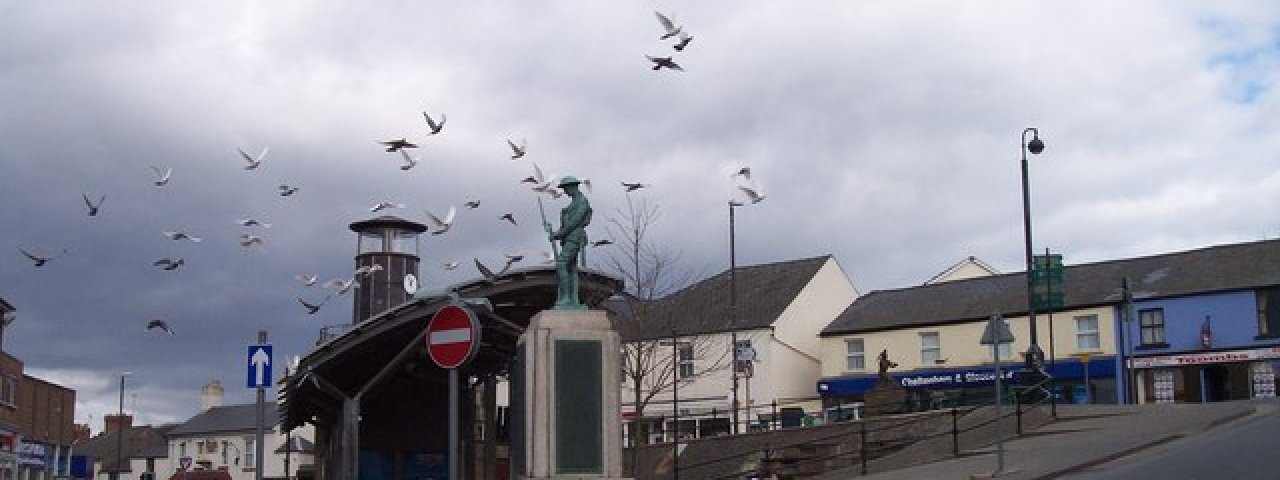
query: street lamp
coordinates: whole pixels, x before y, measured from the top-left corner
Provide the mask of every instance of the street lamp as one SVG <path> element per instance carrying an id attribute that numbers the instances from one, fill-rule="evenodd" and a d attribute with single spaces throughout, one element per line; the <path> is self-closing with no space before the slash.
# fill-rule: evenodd
<path id="1" fill-rule="evenodd" d="M 1028 308 L 1030 345 L 1025 354 L 1026 367 L 1031 373 L 1027 383 L 1035 383 L 1044 378 L 1045 374 L 1043 368 L 1043 352 L 1038 344 L 1036 319 L 1035 321 L 1034 280 L 1032 275 L 1033 261 L 1032 232 L 1030 212 L 1027 151 L 1039 155 L 1044 149 L 1044 144 L 1038 136 L 1038 129 L 1034 127 L 1028 127 L 1021 134 L 1021 178 L 1025 248 L 1025 256 L 1027 288 L 1027 302 Z M 1028 142 L 1026 136 L 1028 132 L 1032 133 L 1032 139 Z"/>
<path id="2" fill-rule="evenodd" d="M 119 398 L 119 408 L 116 423 L 117 434 L 116 467 L 111 475 L 112 479 L 119 479 L 123 459 L 124 414 L 123 411 L 124 400 L 125 378 L 133 373 L 131 372 L 122 372 L 120 375 Z"/>

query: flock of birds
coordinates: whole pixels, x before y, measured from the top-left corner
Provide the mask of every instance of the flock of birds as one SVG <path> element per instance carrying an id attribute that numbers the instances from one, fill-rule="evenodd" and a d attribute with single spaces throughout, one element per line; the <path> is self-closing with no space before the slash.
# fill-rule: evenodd
<path id="1" fill-rule="evenodd" d="M 308 315 L 314 315 L 332 299 L 358 289 L 363 278 L 383 269 L 382 265 L 375 264 L 358 268 L 349 275 L 320 282 L 317 274 L 299 274 L 294 277 L 306 290 L 315 287 L 325 292 L 310 299 L 297 295 L 296 300 Z M 546 174 L 536 162 L 529 162 L 533 173 L 518 181 L 536 194 L 558 199 L 564 194 L 558 186 L 559 175 Z M 237 236 L 238 244 L 246 249 L 263 247 L 267 243 L 262 233 L 273 225 L 253 217 L 236 219 L 236 224 L 245 230 Z M 408 172 L 423 160 L 408 153 L 420 146 L 404 137 L 377 142 L 386 153 L 397 154 L 400 161 L 399 170 Z M 451 205 L 440 214 L 429 210 L 423 211 L 431 236 L 446 235 L 453 230 L 459 213 L 457 206 Z M 655 13 L 662 30 L 660 40 L 676 39 L 673 49 L 681 53 L 693 39 L 683 27 L 677 25 L 659 11 Z M 759 188 L 752 179 L 750 167 L 744 167 L 731 174 L 731 181 L 747 202 L 757 203 L 764 199 Z M 485 279 L 494 280 L 525 259 L 525 254 L 506 253 L 502 268 L 495 272 L 477 258 L 472 259 L 476 269 Z M 427 138 L 442 134 L 446 126 L 448 116 L 422 111 Z M 236 148 L 244 170 L 257 171 L 264 165 L 269 149 L 264 147 L 257 155 L 251 155 L 241 148 Z M 54 255 L 43 255 L 19 246 L 19 252 L 39 268 L 68 253 L 67 248 Z M 152 265 L 162 271 L 180 271 L 187 263 L 182 256 L 167 256 L 155 260 Z M 507 137 L 506 142 L 512 163 L 523 159 L 530 153 L 527 140 L 516 141 Z M 157 188 L 167 188 L 174 174 L 174 168 L 150 165 L 155 176 L 151 183 Z M 97 217 L 102 211 L 107 195 L 98 195 L 96 202 L 88 193 L 81 193 L 89 217 Z M 186 230 L 162 231 L 163 236 L 174 242 L 202 243 L 203 239 Z M 667 69 L 684 70 L 670 57 L 645 56 L 653 63 L 653 70 Z M 174 329 L 170 322 L 161 317 L 146 322 L 145 331 L 157 330 L 173 335 Z M 407 208 L 407 204 L 383 200 L 369 207 L 370 214 Z M 626 195 L 651 186 L 645 183 L 624 181 L 619 183 Z M 291 197 L 299 191 L 298 187 L 281 182 L 275 192 L 281 197 Z M 503 211 L 495 219 L 514 227 L 520 225 L 513 211 Z M 467 212 L 480 209 L 482 200 L 472 198 L 461 203 Z M 449 260 L 440 266 L 446 271 L 456 270 L 461 263 Z M 613 244 L 608 238 L 591 242 L 591 247 L 601 247 Z M 541 256 L 544 263 L 551 263 L 555 259 L 550 251 L 543 251 Z M 591 179 L 584 177 L 577 177 L 588 192 L 592 187 Z M 736 205 L 746 204 L 738 200 L 729 200 Z"/>

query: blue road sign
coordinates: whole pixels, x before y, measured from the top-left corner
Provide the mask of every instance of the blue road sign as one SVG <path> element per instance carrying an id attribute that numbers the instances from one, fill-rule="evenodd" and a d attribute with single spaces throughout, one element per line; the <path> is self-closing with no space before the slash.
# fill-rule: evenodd
<path id="1" fill-rule="evenodd" d="M 252 345 L 248 346 L 247 360 L 247 387 L 252 388 L 257 388 L 261 387 L 268 388 L 272 385 L 272 345 L 266 344 L 264 345 Z"/>

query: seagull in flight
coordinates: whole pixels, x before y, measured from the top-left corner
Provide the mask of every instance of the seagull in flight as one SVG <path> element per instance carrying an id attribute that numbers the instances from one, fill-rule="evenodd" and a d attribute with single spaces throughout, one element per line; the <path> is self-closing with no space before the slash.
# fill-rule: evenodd
<path id="1" fill-rule="evenodd" d="M 261 237 L 246 233 L 244 233 L 239 236 L 239 244 L 244 247 L 250 247 L 255 245 L 260 246 L 264 246 L 264 241 Z"/>
<path id="2" fill-rule="evenodd" d="M 681 71 L 685 70 L 680 65 L 673 61 L 672 57 L 657 57 L 646 55 L 647 58 L 653 63 L 652 70 L 656 71 L 664 68 Z"/>
<path id="3" fill-rule="evenodd" d="M 431 222 L 436 226 L 437 230 L 430 232 L 434 235 L 439 235 L 448 232 L 452 226 L 456 212 L 456 207 L 450 205 L 448 212 L 443 219 L 428 211 L 425 212 Z"/>
<path id="4" fill-rule="evenodd" d="M 318 276 L 313 274 L 299 274 L 295 275 L 295 279 L 302 283 L 304 286 L 309 287 L 314 286 L 318 279 Z"/>
<path id="5" fill-rule="evenodd" d="M 146 326 L 146 330 L 159 329 L 171 335 L 174 335 L 174 332 L 167 322 L 163 320 L 159 319 L 155 319 L 148 322 Z"/>
<path id="6" fill-rule="evenodd" d="M 177 269 L 185 263 L 183 258 L 180 257 L 175 259 L 167 258 L 162 258 L 152 263 L 155 266 L 162 267 L 163 270 L 172 271 Z"/>
<path id="7" fill-rule="evenodd" d="M 514 226 L 518 226 L 516 221 L 512 212 L 507 212 L 500 216 L 500 220 L 505 220 L 509 222 Z"/>
<path id="8" fill-rule="evenodd" d="M 658 39 L 664 40 L 680 34 L 682 31 L 681 27 L 677 26 L 666 16 L 659 12 L 655 11 L 655 15 L 660 24 L 663 29 L 663 35 Z"/>
<path id="9" fill-rule="evenodd" d="M 651 186 L 647 184 L 637 183 L 621 182 L 621 184 L 625 189 L 626 192 L 632 192 L 643 188 Z"/>
<path id="10" fill-rule="evenodd" d="M 238 224 L 244 227 L 251 227 L 256 226 L 264 228 L 270 228 L 272 224 L 268 223 L 264 223 L 258 220 L 250 218 L 236 220 Z"/>
<path id="11" fill-rule="evenodd" d="M 157 179 L 153 182 L 156 187 L 163 187 L 167 185 L 170 180 L 172 172 L 172 168 L 168 168 L 163 171 L 158 167 L 153 165 L 149 167 L 155 172 Z"/>
<path id="12" fill-rule="evenodd" d="M 178 241 L 179 240 L 188 240 L 192 242 L 198 243 L 202 241 L 202 239 L 198 237 L 193 236 L 184 232 L 174 231 L 165 231 L 167 232 L 162 232 L 162 234 L 172 240 Z"/>
<path id="13" fill-rule="evenodd" d="M 382 210 L 393 208 L 404 208 L 406 204 L 394 203 L 386 201 L 383 201 L 376 204 L 369 210 L 374 213 L 378 212 Z"/>
<path id="14" fill-rule="evenodd" d="M 280 196 L 285 197 L 290 196 L 297 192 L 299 189 L 286 184 L 280 184 L 277 188 Z"/>
<path id="15" fill-rule="evenodd" d="M 82 193 L 82 197 L 85 203 L 88 208 L 88 216 L 95 216 L 97 215 L 102 204 L 105 200 L 105 195 L 101 196 L 101 197 L 97 204 L 92 203 L 87 195 Z"/>
<path id="16" fill-rule="evenodd" d="M 682 51 L 686 48 L 693 38 L 693 37 L 686 34 L 686 33 L 682 31 L 678 33 L 678 37 L 679 41 L 672 47 L 677 51 Z"/>
<path id="17" fill-rule="evenodd" d="M 354 288 L 359 288 L 355 278 L 349 279 L 336 279 L 330 280 L 323 285 L 323 288 L 333 290 L 335 295 L 342 295 Z"/>
<path id="18" fill-rule="evenodd" d="M 403 158 L 403 162 L 399 168 L 403 171 L 407 171 L 415 167 L 418 163 L 419 159 L 415 157 L 411 157 L 406 150 L 401 149 L 399 152 Z"/>
<path id="19" fill-rule="evenodd" d="M 526 155 L 527 149 L 527 140 L 522 139 L 521 145 L 516 145 L 511 139 L 506 139 L 508 144 L 513 153 L 511 157 L 512 160 L 516 160 Z"/>
<path id="20" fill-rule="evenodd" d="M 603 239 L 592 242 L 591 245 L 594 247 L 599 247 L 613 244 L 614 243 L 610 240 L 606 239 Z"/>
<path id="21" fill-rule="evenodd" d="M 419 146 L 408 141 L 404 138 L 380 142 L 379 143 L 387 147 L 386 152 L 395 152 L 402 149 L 411 148 L 416 148 Z"/>
<path id="22" fill-rule="evenodd" d="M 447 271 L 451 271 L 454 270 L 459 267 L 459 262 L 453 261 L 455 262 L 449 262 L 442 264 L 442 268 Z"/>
<path id="23" fill-rule="evenodd" d="M 475 209 L 479 207 L 481 203 L 479 200 L 472 200 L 464 202 L 464 206 L 465 206 L 469 209 Z"/>
<path id="24" fill-rule="evenodd" d="M 306 301 L 301 297 L 297 297 L 297 301 L 306 309 L 309 315 L 313 315 L 318 312 L 321 306 L 325 304 L 330 297 L 326 296 L 323 300 L 315 304 L 310 303 Z"/>
<path id="25" fill-rule="evenodd" d="M 424 111 L 423 114 L 425 120 L 429 128 L 431 136 L 437 134 L 441 131 L 445 124 L 447 120 L 445 114 L 440 114 L 440 122 L 436 123 L 430 116 L 427 112 Z"/>
<path id="26" fill-rule="evenodd" d="M 34 262 L 34 267 L 42 267 L 55 257 L 45 257 L 34 254 L 25 249 L 19 248 L 20 252 L 29 259 Z M 62 254 L 66 254 L 67 250 L 63 249 Z"/>
<path id="27" fill-rule="evenodd" d="M 237 151 L 247 164 L 244 168 L 246 170 L 255 170 L 260 166 L 266 155 L 269 149 L 265 147 L 257 157 L 250 157 L 243 149 L 237 148 Z"/>

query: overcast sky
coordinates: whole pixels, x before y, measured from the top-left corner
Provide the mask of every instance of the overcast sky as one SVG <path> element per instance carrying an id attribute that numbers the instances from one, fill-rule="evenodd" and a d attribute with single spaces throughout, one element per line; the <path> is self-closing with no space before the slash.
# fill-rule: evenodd
<path id="1" fill-rule="evenodd" d="M 536 220 L 536 196 L 518 183 L 537 163 L 547 172 L 592 179 L 593 238 L 606 238 L 605 223 L 627 200 L 619 181 L 652 184 L 632 195 L 663 210 L 652 238 L 683 253 L 685 268 L 710 274 L 728 268 L 728 173 L 748 165 L 767 199 L 737 213 L 737 255 L 742 265 L 834 254 L 860 291 L 916 285 L 970 254 L 1004 271 L 1021 271 L 1023 248 L 1019 164 L 1022 129 L 1038 126 L 1047 148 L 1031 159 L 1030 178 L 1036 249 L 1053 248 L 1074 264 L 1280 236 L 1277 92 L 1280 64 L 1280 2 L 1097 2 L 587 1 L 553 2 L 379 1 L 376 8 L 350 2 L 8 2 L 0 19 L 0 203 L 0 296 L 18 308 L 18 320 L 6 331 L 4 349 L 25 362 L 27 372 L 77 390 L 76 420 L 100 429 L 103 413 L 116 411 L 119 372 L 130 371 L 125 406 L 142 423 L 182 421 L 198 412 L 200 386 L 216 377 L 227 386 L 227 403 L 250 403 L 253 392 L 244 387 L 245 349 L 260 328 L 268 330 L 278 358 L 306 353 L 322 326 L 350 322 L 350 296 L 338 297 L 310 317 L 294 298 L 322 299 L 292 276 L 312 272 L 325 280 L 351 274 L 356 243 L 348 223 L 371 217 L 369 207 L 382 199 L 409 205 L 392 213 L 417 221 L 478 198 L 481 208 L 459 211 L 453 231 L 421 239 L 423 284 L 435 288 L 474 277 L 472 257 L 498 264 L 506 251 L 536 256 L 547 245 Z M 420 143 L 418 167 L 406 171 L 375 142 L 402 137 Z M 667 13 L 695 37 L 683 53 L 662 40 L 654 9 Z M 247 172 L 235 149 L 271 149 L 260 169 Z M 672 56 L 686 71 L 652 71 L 645 55 Z M 441 134 L 427 138 L 423 110 L 449 118 Z M 528 139 L 528 156 L 512 162 L 506 139 Z M 247 230 L 265 237 L 265 248 L 242 248 L 236 237 Z M 37 269 L 17 249 L 49 255 L 70 251 Z M 171 273 L 151 266 L 157 258 L 180 256 L 187 264 Z M 160 235 L 165 230 L 187 230 L 204 242 L 174 242 Z M 80 195 L 107 198 L 98 216 L 89 217 Z M 153 317 L 169 320 L 177 335 L 143 330 Z M 154 187 L 152 166 L 174 169 L 168 186 Z M 270 229 L 245 229 L 234 222 L 250 216 L 274 224 Z M 301 188 L 290 198 L 275 194 L 282 181 Z M 604 248 L 589 250 L 589 262 L 603 267 Z M 465 266 L 447 273 L 439 265 L 450 260 Z M 509 210 L 521 226 L 498 221 Z"/>

